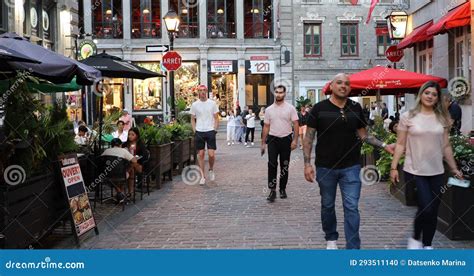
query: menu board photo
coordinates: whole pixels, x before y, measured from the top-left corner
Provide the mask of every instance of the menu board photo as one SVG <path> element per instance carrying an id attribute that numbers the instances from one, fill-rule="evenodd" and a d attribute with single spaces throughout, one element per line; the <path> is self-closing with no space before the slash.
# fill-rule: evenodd
<path id="1" fill-rule="evenodd" d="M 90 203 L 82 175 L 78 160 L 76 155 L 69 155 L 61 159 L 61 172 L 65 187 L 71 213 L 77 236 L 80 236 L 92 229 L 96 227 L 95 219 L 94 219 Z"/>

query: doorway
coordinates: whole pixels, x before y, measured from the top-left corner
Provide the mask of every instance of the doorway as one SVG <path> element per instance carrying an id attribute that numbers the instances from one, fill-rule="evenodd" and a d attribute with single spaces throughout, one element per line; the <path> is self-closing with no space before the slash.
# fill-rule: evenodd
<path id="1" fill-rule="evenodd" d="M 246 98 L 245 105 L 250 107 L 253 111 L 258 113 L 261 107 L 266 107 L 274 103 L 274 96 L 271 90 L 271 84 L 273 80 L 273 75 L 269 74 L 254 74 L 246 76 L 246 84 L 245 89 L 246 93 L 245 100 Z"/>
<path id="2" fill-rule="evenodd" d="M 211 92 L 209 98 L 213 99 L 217 103 L 221 117 L 223 113 L 227 114 L 230 110 L 235 110 L 235 101 L 237 98 L 236 91 L 237 83 L 237 75 L 230 73 L 221 73 L 217 74 L 211 74 Z"/>

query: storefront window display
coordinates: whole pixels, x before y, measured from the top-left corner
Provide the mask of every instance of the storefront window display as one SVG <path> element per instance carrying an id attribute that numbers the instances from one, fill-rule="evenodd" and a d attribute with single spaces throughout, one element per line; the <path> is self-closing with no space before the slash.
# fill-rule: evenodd
<path id="1" fill-rule="evenodd" d="M 82 115 L 82 100 L 81 91 L 76 91 L 72 92 L 69 92 L 65 93 L 66 99 L 66 104 L 68 117 L 71 121 L 75 121 L 76 122 L 82 120 L 83 120 Z"/>
<path id="2" fill-rule="evenodd" d="M 211 87 L 212 95 L 209 96 L 216 101 L 217 106 L 218 105 L 220 113 L 226 113 L 236 108 L 237 90 L 236 91 L 237 75 L 235 74 L 222 73 L 224 74 L 213 74 L 212 76 Z"/>
<path id="3" fill-rule="evenodd" d="M 199 83 L 199 64 L 196 62 L 183 62 L 181 67 L 175 72 L 175 85 L 176 99 L 184 99 L 186 102 L 188 107 L 197 99 L 197 95 L 195 89 Z"/>
<path id="4" fill-rule="evenodd" d="M 140 110 L 163 110 L 163 93 L 162 86 L 163 78 L 149 78 L 144 80 L 133 80 L 133 108 L 135 111 Z M 160 67 L 160 63 L 137 63 L 137 65 L 144 68 L 154 72 L 161 73 Z"/>
<path id="5" fill-rule="evenodd" d="M 104 85 L 105 95 L 103 103 L 104 104 L 103 109 L 106 115 L 111 113 L 115 110 L 122 110 L 124 107 L 124 79 L 118 78 L 108 79 L 104 80 Z"/>

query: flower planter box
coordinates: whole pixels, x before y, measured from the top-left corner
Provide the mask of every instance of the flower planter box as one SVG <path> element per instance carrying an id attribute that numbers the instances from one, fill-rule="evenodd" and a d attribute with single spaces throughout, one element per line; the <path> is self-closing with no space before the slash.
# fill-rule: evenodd
<path id="1" fill-rule="evenodd" d="M 172 180 L 173 158 L 172 149 L 174 143 L 167 143 L 169 144 L 157 145 L 152 145 L 148 147 L 150 151 L 150 160 L 149 162 L 150 170 L 155 176 L 157 190 L 162 187 L 163 180 L 167 175 L 169 178 L 169 180 Z"/>
<path id="2" fill-rule="evenodd" d="M 361 155 L 361 166 L 364 167 L 371 165 L 371 166 L 375 166 L 375 162 L 376 160 L 373 152 L 369 154 L 365 154 Z"/>
<path id="3" fill-rule="evenodd" d="M 416 195 L 416 185 L 414 181 L 406 181 L 405 177 L 405 173 L 402 169 L 402 166 L 398 166 L 399 182 L 395 184 L 390 184 L 390 193 L 396 198 L 401 201 L 404 205 L 409 206 L 416 206 L 417 202 Z"/>
<path id="4" fill-rule="evenodd" d="M 185 164 L 190 164 L 190 158 L 191 154 L 190 147 L 190 142 L 191 138 L 186 139 L 174 141 L 173 150 L 172 148 L 173 154 L 173 159 L 174 167 L 177 168 L 177 172 L 180 174 L 181 173 L 183 169 Z"/>
<path id="5" fill-rule="evenodd" d="M 472 175 L 470 178 L 471 188 L 464 188 L 453 186 L 444 185 L 442 189 L 443 194 L 442 195 L 438 215 L 438 230 L 451 240 L 474 240 L 474 185 L 474 178 Z M 444 183 L 447 183 L 448 173 L 446 173 Z"/>
<path id="6" fill-rule="evenodd" d="M 57 224 L 68 214 L 68 209 L 67 202 L 64 198 L 62 187 L 60 182 L 56 179 L 52 173 L 42 175 L 33 177 L 20 184 L 13 186 L 7 184 L 3 182 L 0 185 L 0 212 L 1 216 L 0 225 L 0 234 L 5 235 L 4 248 L 26 248 L 30 245 L 35 243 L 40 239 L 52 231 Z"/>

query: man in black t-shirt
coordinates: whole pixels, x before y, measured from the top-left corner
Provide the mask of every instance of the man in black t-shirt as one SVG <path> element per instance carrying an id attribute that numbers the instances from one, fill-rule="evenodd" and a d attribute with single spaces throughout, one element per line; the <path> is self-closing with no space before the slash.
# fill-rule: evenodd
<path id="1" fill-rule="evenodd" d="M 343 199 L 344 215 L 344 226 L 347 249 L 360 249 L 360 243 L 359 231 L 360 217 L 358 207 L 361 188 L 360 171 L 361 173 L 360 156 L 361 140 L 372 145 L 384 148 L 393 154 L 393 146 L 388 146 L 375 138 L 368 135 L 366 128 L 367 122 L 360 104 L 349 99 L 350 91 L 350 80 L 346 74 L 338 74 L 331 83 L 332 95 L 330 99 L 320 102 L 313 107 L 309 115 L 306 134 L 304 140 L 304 147 L 305 177 L 307 181 L 314 182 L 315 176 L 320 188 L 321 200 L 321 212 L 322 224 L 328 249 L 337 249 L 337 240 L 339 236 L 336 228 L 335 201 L 337 186 L 339 184 Z M 311 162 L 311 152 L 316 132 L 317 136 L 316 155 L 315 159 L 316 171 Z"/>

